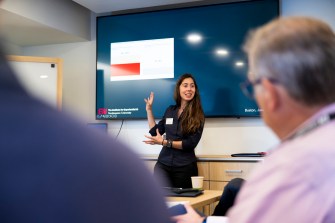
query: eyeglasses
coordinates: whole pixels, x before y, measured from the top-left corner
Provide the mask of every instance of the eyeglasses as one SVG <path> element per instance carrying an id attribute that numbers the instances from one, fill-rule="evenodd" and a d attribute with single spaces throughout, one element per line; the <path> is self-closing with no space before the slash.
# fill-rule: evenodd
<path id="1" fill-rule="evenodd" d="M 244 82 L 240 83 L 240 87 L 242 91 L 245 95 L 246 96 L 251 99 L 254 99 L 254 86 L 255 86 L 261 83 L 262 79 L 266 78 L 268 80 L 272 83 L 278 83 L 278 81 L 272 78 L 271 78 L 262 77 L 258 78 L 253 81 L 247 80 Z"/>

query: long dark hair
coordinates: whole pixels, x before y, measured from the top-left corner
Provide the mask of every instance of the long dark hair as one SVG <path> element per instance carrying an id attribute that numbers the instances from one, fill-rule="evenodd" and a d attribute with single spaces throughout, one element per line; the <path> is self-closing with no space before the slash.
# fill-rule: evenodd
<path id="1" fill-rule="evenodd" d="M 181 100 L 180 91 L 179 89 L 184 79 L 188 78 L 192 78 L 194 82 L 195 86 L 195 93 L 194 98 L 190 101 L 188 103 L 184 109 L 182 116 L 180 117 L 181 121 L 181 126 L 183 134 L 190 134 L 194 133 L 203 125 L 205 120 L 204 113 L 202 108 L 200 96 L 198 86 L 195 79 L 194 78 L 191 74 L 187 73 L 185 73 L 180 77 L 176 83 L 174 93 L 174 99 L 176 103 L 176 104 L 179 108 L 181 105 Z"/>

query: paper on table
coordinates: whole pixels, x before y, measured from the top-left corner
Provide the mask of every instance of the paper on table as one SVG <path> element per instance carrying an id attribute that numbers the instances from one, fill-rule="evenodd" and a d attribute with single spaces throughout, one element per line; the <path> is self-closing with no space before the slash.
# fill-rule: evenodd
<path id="1" fill-rule="evenodd" d="M 190 202 L 188 201 L 168 201 L 166 202 L 168 207 L 170 207 L 180 204 L 185 204 Z"/>

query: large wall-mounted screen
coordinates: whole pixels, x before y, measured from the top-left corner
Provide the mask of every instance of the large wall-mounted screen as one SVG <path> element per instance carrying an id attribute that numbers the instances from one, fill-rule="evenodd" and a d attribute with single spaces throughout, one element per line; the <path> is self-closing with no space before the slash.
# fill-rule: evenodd
<path id="1" fill-rule="evenodd" d="M 264 24 L 274 18 L 279 16 L 279 0 L 258 0 L 181 8 L 97 17 L 97 56 L 96 85 L 96 119 L 142 119 L 146 118 L 145 104 L 143 99 L 148 97 L 152 90 L 155 94 L 153 110 L 156 118 L 161 118 L 169 105 L 174 104 L 173 95 L 174 86 L 179 76 L 185 73 L 192 73 L 197 81 L 204 110 L 206 117 L 259 117 L 260 112 L 255 102 L 245 97 L 239 88 L 239 84 L 245 80 L 248 69 L 246 56 L 242 49 L 243 43 L 249 30 Z"/>

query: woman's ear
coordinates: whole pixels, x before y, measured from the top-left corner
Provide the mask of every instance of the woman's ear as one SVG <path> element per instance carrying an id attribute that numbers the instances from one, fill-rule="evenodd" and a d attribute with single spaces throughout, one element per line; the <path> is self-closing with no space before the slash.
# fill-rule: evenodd
<path id="1" fill-rule="evenodd" d="M 263 90 L 264 95 L 263 97 L 265 101 L 264 102 L 264 106 L 267 106 L 268 111 L 275 111 L 280 107 L 281 101 L 280 93 L 278 89 L 275 84 L 274 84 L 269 80 L 265 78 L 263 79 L 262 80 L 262 84 L 264 91 Z"/>

